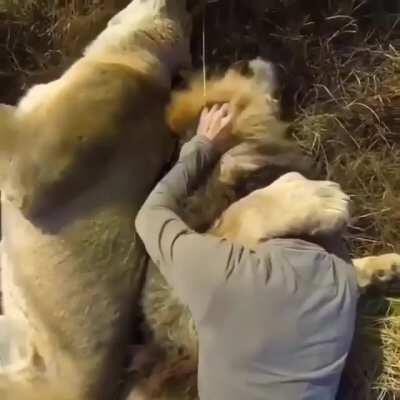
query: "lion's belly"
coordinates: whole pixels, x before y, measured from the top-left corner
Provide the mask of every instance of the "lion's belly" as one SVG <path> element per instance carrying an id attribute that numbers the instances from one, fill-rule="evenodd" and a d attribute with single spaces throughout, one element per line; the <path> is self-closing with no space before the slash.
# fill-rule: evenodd
<path id="1" fill-rule="evenodd" d="M 34 347 L 51 373 L 63 379 L 77 380 L 73 383 L 79 386 L 84 398 L 107 398 L 107 391 L 112 385 L 101 385 L 102 377 L 112 378 L 124 354 L 129 331 L 129 325 L 139 293 L 145 258 L 145 253 L 140 242 L 135 239 L 133 223 L 136 209 L 123 203 L 99 205 L 95 210 L 65 223 L 35 225 L 24 218 L 20 212 L 8 203 L 3 201 L 3 226 L 2 287 L 4 299 L 4 314 L 13 317 L 18 316 L 27 320 Z M 75 371 L 79 371 L 79 376 L 73 376 Z"/>

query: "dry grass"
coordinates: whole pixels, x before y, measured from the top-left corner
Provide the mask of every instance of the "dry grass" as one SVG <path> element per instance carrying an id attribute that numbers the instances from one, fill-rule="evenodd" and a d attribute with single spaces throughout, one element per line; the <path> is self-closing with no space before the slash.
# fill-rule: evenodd
<path id="1" fill-rule="evenodd" d="M 398 202 L 400 191 L 400 143 L 399 139 L 400 125 L 400 54 L 391 45 L 384 49 L 375 44 L 361 49 L 348 49 L 349 53 L 341 60 L 336 58 L 327 66 L 331 81 L 327 83 L 326 75 L 320 74 L 307 95 L 312 98 L 306 100 L 295 123 L 295 134 L 305 147 L 319 156 L 323 164 L 326 177 L 337 179 L 353 197 L 355 220 L 353 224 L 355 228 L 351 236 L 354 251 L 361 256 L 382 251 L 400 251 L 400 231 L 396 226 L 399 219 Z M 351 58 L 356 60 L 365 59 L 365 66 L 355 65 L 347 66 Z"/>
<path id="2" fill-rule="evenodd" d="M 284 80 L 283 100 L 289 114 L 294 115 L 293 133 L 302 145 L 319 159 L 324 176 L 337 180 L 353 198 L 355 218 L 348 239 L 354 253 L 358 255 L 376 254 L 385 251 L 400 251 L 400 206 L 400 30 L 394 22 L 378 28 L 377 20 L 371 21 L 368 15 L 383 17 L 362 0 L 322 0 L 305 9 L 297 0 L 275 1 L 273 8 L 262 14 L 259 1 L 220 1 L 209 5 L 207 13 L 207 60 L 209 65 L 226 66 L 235 60 L 260 54 L 281 64 Z M 104 25 L 108 17 L 127 1 L 107 0 L 66 0 L 62 1 L 28 0 L 0 0 L 0 100 L 14 102 L 30 82 L 47 79 L 42 70 L 61 64 L 63 59 L 77 56 L 83 47 Z M 358 333 L 346 377 L 345 399 L 400 399 L 400 300 L 377 297 L 362 300 Z M 201 23 L 196 23 L 194 49 L 196 66 L 201 66 Z"/>
<path id="3" fill-rule="evenodd" d="M 74 59 L 80 55 L 83 49 L 104 27 L 111 15 L 125 4 L 127 0 L 0 0 L 0 100 L 10 103 L 15 103 L 25 90 L 34 83 L 52 80 Z"/>

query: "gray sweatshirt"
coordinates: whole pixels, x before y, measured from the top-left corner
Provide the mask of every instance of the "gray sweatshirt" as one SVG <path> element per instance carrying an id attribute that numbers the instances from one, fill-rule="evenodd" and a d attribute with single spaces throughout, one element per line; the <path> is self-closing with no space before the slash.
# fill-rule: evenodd
<path id="1" fill-rule="evenodd" d="M 199 335 L 199 392 L 201 400 L 327 400 L 335 398 L 340 378 L 353 337 L 358 296 L 355 273 L 352 265 L 318 245 L 297 239 L 274 239 L 262 244 L 254 251 L 211 235 L 199 234 L 190 229 L 179 216 L 179 202 L 192 191 L 219 157 L 211 144 L 204 139 L 197 137 L 183 147 L 179 161 L 154 189 L 137 216 L 136 228 L 149 254 L 178 296 L 191 310 Z"/>

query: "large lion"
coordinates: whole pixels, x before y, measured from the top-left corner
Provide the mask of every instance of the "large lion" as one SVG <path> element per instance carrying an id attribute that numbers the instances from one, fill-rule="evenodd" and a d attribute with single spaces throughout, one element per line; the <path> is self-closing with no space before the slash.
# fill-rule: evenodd
<path id="1" fill-rule="evenodd" d="M 146 257 L 141 242 L 134 236 L 134 216 L 171 156 L 174 142 L 164 123 L 165 107 L 169 97 L 172 74 L 190 61 L 188 40 L 191 28 L 185 0 L 135 0 L 109 22 L 108 26 L 86 50 L 84 55 L 59 79 L 48 84 L 33 87 L 16 107 L 0 106 L 2 221 L 2 286 L 4 315 L 1 320 L 3 354 L 0 364 L 0 398 L 6 400 L 107 400 L 113 398 L 119 389 L 123 362 L 139 297 Z"/>

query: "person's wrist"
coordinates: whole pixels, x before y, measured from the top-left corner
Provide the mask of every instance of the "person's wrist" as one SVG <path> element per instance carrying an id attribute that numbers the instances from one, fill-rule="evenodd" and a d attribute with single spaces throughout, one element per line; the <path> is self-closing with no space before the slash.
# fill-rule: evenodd
<path id="1" fill-rule="evenodd" d="M 206 136 L 204 135 L 198 134 L 197 133 L 196 138 L 198 142 L 199 143 L 210 152 L 212 153 L 220 156 L 222 153 L 219 148 L 217 144 Z"/>

